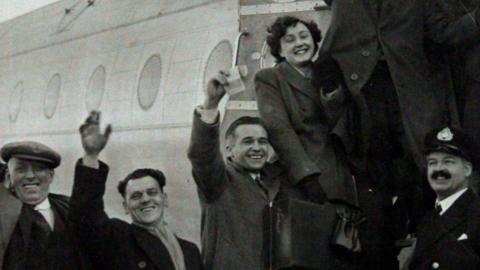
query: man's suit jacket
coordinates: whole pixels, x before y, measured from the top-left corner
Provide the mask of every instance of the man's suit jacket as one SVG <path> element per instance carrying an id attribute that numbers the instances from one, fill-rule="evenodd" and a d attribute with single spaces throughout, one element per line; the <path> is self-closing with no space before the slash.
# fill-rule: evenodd
<path id="1" fill-rule="evenodd" d="M 340 103 L 335 107 L 343 109 L 335 112 L 337 116 L 332 119 L 330 109 L 320 97 L 320 89 L 316 89 L 310 81 L 305 78 L 287 62 L 283 61 L 275 67 L 261 70 L 255 75 L 255 87 L 258 107 L 262 122 L 268 133 L 270 142 L 288 171 L 290 180 L 295 184 L 308 175 L 320 174 L 319 181 L 329 198 L 342 199 L 356 205 L 356 197 L 354 183 L 350 172 L 347 166 L 345 156 L 345 150 L 351 148 L 352 140 L 348 133 L 353 129 L 348 125 L 352 123 L 348 118 L 349 108 Z"/>
<path id="2" fill-rule="evenodd" d="M 3 265 L 3 259 L 8 246 L 9 241 L 14 230 L 21 212 L 22 206 L 22 202 L 12 195 L 2 184 L 0 187 L 0 266 Z"/>
<path id="3" fill-rule="evenodd" d="M 4 261 L 4 256 L 8 247 L 8 245 L 17 224 L 21 224 L 19 219 L 22 209 L 22 202 L 15 197 L 2 185 L 0 185 L 0 266 L 2 266 Z M 78 240 L 72 232 L 72 225 L 68 223 L 69 199 L 65 196 L 50 193 L 48 197 L 52 208 L 64 222 L 65 227 L 70 236 L 73 243 L 73 250 L 76 254 L 76 258 L 71 258 L 71 263 L 77 266 L 81 269 L 90 269 L 91 266 L 86 256 L 81 248 Z M 25 239 L 27 244 L 29 239 Z"/>
<path id="4" fill-rule="evenodd" d="M 448 111 L 456 108 L 447 99 L 453 97 L 452 90 L 447 83 L 440 83 L 435 80 L 443 79 L 433 72 L 424 50 L 424 40 L 427 36 L 443 43 L 460 43 L 477 34 L 477 25 L 471 20 L 462 19 L 455 22 L 446 24 L 437 21 L 429 9 L 425 5 L 426 1 L 412 0 L 399 1 L 395 0 L 330 0 L 332 15 L 331 24 L 325 36 L 322 50 L 330 54 L 338 62 L 350 91 L 361 109 L 364 128 L 368 134 L 368 110 L 361 92 L 362 87 L 367 83 L 378 61 L 382 58 L 387 62 L 397 94 L 402 115 L 402 119 L 407 141 L 418 164 L 423 164 L 424 160 L 422 152 L 423 138 L 428 131 L 442 124 Z M 381 7 L 377 6 L 379 2 Z"/>
<path id="5" fill-rule="evenodd" d="M 411 270 L 424 269 L 454 269 L 471 270 L 480 268 L 480 200 L 470 189 L 463 193 L 446 212 L 440 216 L 432 212 L 425 216 L 419 228 L 417 242 L 410 266 Z"/>
<path id="6" fill-rule="evenodd" d="M 219 136 L 219 123 L 209 125 L 200 120 L 199 115 L 195 113 L 193 124 L 188 156 L 192 164 L 192 174 L 197 185 L 202 209 L 202 254 L 206 269 L 213 270 L 222 270 L 226 269 L 237 270 L 243 269 L 254 270 L 264 270 L 266 255 L 263 250 L 263 214 L 265 209 L 275 197 L 280 186 L 280 182 L 284 182 L 285 174 L 274 165 L 267 165 L 261 173 L 261 178 L 268 193 L 268 197 L 254 181 L 249 174 L 230 161 L 224 162 L 220 149 Z"/>
<path id="7" fill-rule="evenodd" d="M 160 240 L 143 228 L 117 219 L 109 219 L 104 210 L 103 197 L 105 190 L 105 185 L 108 173 L 108 166 L 101 162 L 99 170 L 83 166 L 78 161 L 75 170 L 74 185 L 71 200 L 70 218 L 75 226 L 75 232 L 81 239 L 86 252 L 89 256 L 95 269 L 104 270 L 110 269 L 115 270 L 127 269 L 176 270 L 167 249 Z M 199 250 L 193 243 L 177 238 L 184 254 L 186 270 L 203 270 Z"/>

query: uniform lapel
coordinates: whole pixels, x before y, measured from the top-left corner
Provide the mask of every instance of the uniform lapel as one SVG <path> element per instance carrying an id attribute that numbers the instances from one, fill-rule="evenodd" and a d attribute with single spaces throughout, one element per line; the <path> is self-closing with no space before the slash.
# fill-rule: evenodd
<path id="1" fill-rule="evenodd" d="M 313 86 L 310 81 L 304 77 L 294 68 L 287 62 L 283 61 L 278 65 L 278 69 L 279 69 L 283 76 L 294 89 L 300 92 L 309 97 L 316 103 L 320 105 L 320 97 L 318 91 Z"/>
<path id="2" fill-rule="evenodd" d="M 430 213 L 424 226 L 422 232 L 422 236 L 419 240 L 417 248 L 418 250 L 418 256 L 428 251 L 431 246 L 448 235 L 447 234 L 465 222 L 467 218 L 468 207 L 474 198 L 474 195 L 471 190 L 468 190 L 457 199 L 454 203 L 443 215 L 438 217 L 434 214 Z"/>
<path id="3" fill-rule="evenodd" d="M 133 234 L 139 245 L 147 255 L 152 262 L 153 262 L 157 269 L 168 270 L 174 270 L 175 268 L 169 253 L 162 241 L 155 236 L 148 232 L 147 230 L 135 225 L 132 225 Z"/>

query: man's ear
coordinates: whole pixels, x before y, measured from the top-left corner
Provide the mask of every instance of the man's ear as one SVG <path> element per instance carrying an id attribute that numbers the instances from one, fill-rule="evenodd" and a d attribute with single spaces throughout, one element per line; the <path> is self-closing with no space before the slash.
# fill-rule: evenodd
<path id="1" fill-rule="evenodd" d="M 467 161 L 467 163 L 466 161 L 464 165 L 465 169 L 465 176 L 468 177 L 472 174 L 472 163 Z"/>
<path id="2" fill-rule="evenodd" d="M 168 198 L 167 193 L 164 193 L 163 196 L 164 196 L 163 200 L 163 204 L 165 208 L 168 208 Z"/>
<path id="3" fill-rule="evenodd" d="M 50 182 L 53 182 L 53 180 L 55 173 L 54 169 L 50 169 L 49 171 L 50 177 Z"/>
<path id="4" fill-rule="evenodd" d="M 7 167 L 5 170 L 4 182 L 4 186 L 8 189 L 11 189 L 12 185 L 13 187 L 11 180 L 11 176 Z"/>
<path id="5" fill-rule="evenodd" d="M 130 212 L 127 206 L 126 200 L 124 199 L 122 203 L 125 213 L 125 214 L 129 215 L 130 213 Z"/>
<path id="6" fill-rule="evenodd" d="M 232 145 L 231 147 L 230 143 L 227 143 L 225 147 L 227 157 L 230 157 L 232 152 Z"/>

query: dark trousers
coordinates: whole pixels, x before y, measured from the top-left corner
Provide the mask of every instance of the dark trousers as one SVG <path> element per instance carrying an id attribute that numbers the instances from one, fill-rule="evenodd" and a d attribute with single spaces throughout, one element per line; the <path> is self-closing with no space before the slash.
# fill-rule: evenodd
<path id="1" fill-rule="evenodd" d="M 366 172 L 357 172 L 357 182 L 359 197 L 359 203 L 367 216 L 367 222 L 362 231 L 367 255 L 370 259 L 368 263 L 377 265 L 370 265 L 370 269 L 394 269 L 399 266 L 396 257 L 399 250 L 395 248 L 394 241 L 405 237 L 408 231 L 412 231 L 423 214 L 422 199 L 421 174 L 411 155 L 411 152 L 406 143 L 405 133 L 403 128 L 402 117 L 396 90 L 386 63 L 381 60 L 377 65 L 371 77 L 362 90 L 368 108 L 371 125 L 369 131 Z"/>

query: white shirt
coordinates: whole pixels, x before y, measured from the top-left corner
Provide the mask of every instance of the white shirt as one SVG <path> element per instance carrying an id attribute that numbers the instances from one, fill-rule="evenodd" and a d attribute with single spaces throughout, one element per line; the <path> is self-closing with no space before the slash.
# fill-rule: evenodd
<path id="1" fill-rule="evenodd" d="M 38 211 L 45 219 L 49 225 L 53 232 L 54 226 L 54 214 L 51 208 L 50 202 L 49 201 L 47 197 L 46 199 L 39 204 L 34 207 L 34 210 Z"/>
<path id="2" fill-rule="evenodd" d="M 449 196 L 441 201 L 437 198 L 435 204 L 440 204 L 442 210 L 439 214 L 439 215 L 443 215 L 453 204 L 462 194 L 466 192 L 468 188 L 464 188 Z"/>

